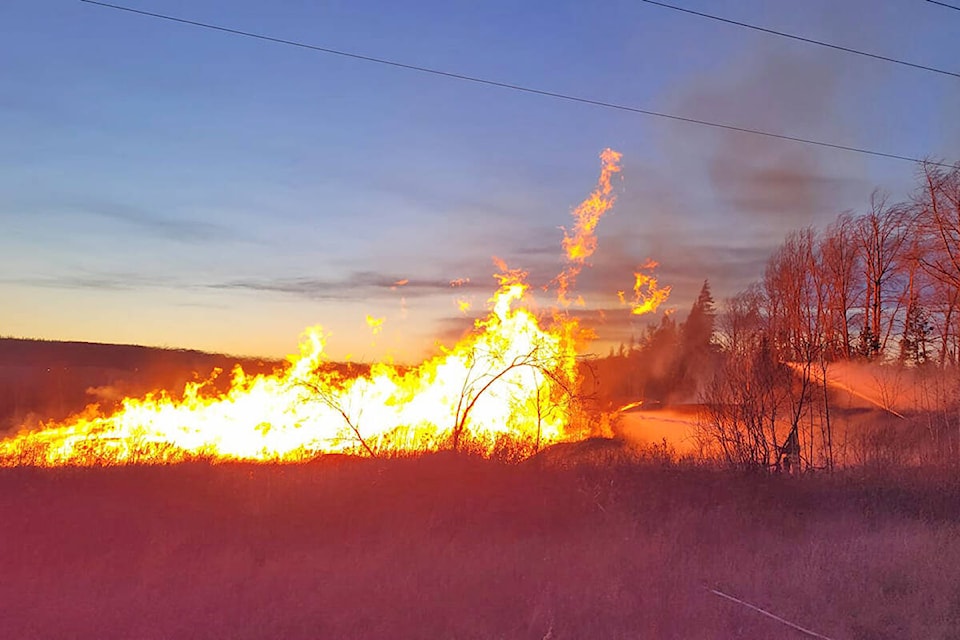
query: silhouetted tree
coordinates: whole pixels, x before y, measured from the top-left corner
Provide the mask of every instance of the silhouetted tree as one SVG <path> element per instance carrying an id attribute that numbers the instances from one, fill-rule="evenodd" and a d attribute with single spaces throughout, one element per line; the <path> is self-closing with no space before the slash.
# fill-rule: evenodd
<path id="1" fill-rule="evenodd" d="M 918 254 L 918 261 L 923 270 L 936 281 L 938 290 L 937 319 L 939 342 L 938 362 L 942 365 L 957 362 L 960 357 L 960 163 L 949 169 L 925 163 L 922 168 L 921 183 L 914 200 L 917 211 L 917 227 L 924 250 Z"/>
<path id="2" fill-rule="evenodd" d="M 716 320 L 716 310 L 708 279 L 705 280 L 687 318 L 680 329 L 678 354 L 674 367 L 674 391 L 677 397 L 682 398 L 695 397 L 707 379 L 712 366 L 712 357 L 716 350 L 713 338 Z"/>
<path id="3" fill-rule="evenodd" d="M 683 325 L 681 334 L 683 349 L 686 353 L 698 352 L 702 353 L 707 352 L 711 349 L 716 317 L 715 305 L 708 280 L 705 280 L 687 318 Z"/>
<path id="4" fill-rule="evenodd" d="M 869 213 L 859 218 L 856 230 L 861 252 L 864 283 L 864 319 L 860 345 L 861 356 L 872 358 L 885 353 L 903 297 L 904 282 L 898 277 L 907 246 L 910 213 L 902 206 L 889 206 L 885 197 L 875 191 L 871 198 L 871 209 Z"/>
<path id="5" fill-rule="evenodd" d="M 905 364 L 920 365 L 926 363 L 928 356 L 927 348 L 932 329 L 927 319 L 927 315 L 916 294 L 910 300 L 906 316 L 903 332 L 900 343 L 900 362 Z"/>
<path id="6" fill-rule="evenodd" d="M 845 213 L 839 216 L 834 224 L 827 228 L 819 243 L 819 260 L 822 286 L 824 286 L 826 319 L 824 326 L 825 332 L 825 340 L 830 359 L 849 359 L 853 352 L 853 340 L 851 334 L 850 319 L 856 303 L 856 272 L 859 259 L 859 252 L 854 233 L 856 222 L 851 214 Z"/>

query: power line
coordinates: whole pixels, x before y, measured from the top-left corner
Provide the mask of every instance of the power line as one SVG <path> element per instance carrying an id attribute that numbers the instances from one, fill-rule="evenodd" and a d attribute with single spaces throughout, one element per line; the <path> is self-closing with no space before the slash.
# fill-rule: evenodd
<path id="1" fill-rule="evenodd" d="M 959 11 L 960 11 L 960 6 L 955 6 L 957 5 L 950 4 L 936 0 L 926 0 L 927 2 Z"/>
<path id="2" fill-rule="evenodd" d="M 683 116 L 530 87 L 389 60 L 230 28 L 108 3 L 97 0 L 79 0 L 85 3 L 169 21 L 304 49 L 392 67 L 531 94 L 670 120 L 748 134 L 885 158 L 952 168 L 953 165 L 897 154 L 878 151 L 818 140 L 804 138 Z"/>
<path id="3" fill-rule="evenodd" d="M 960 78 L 960 73 L 919 64 L 821 41 L 734 20 L 681 7 L 656 0 L 640 0 L 648 4 L 733 25 L 824 47 L 892 63 L 953 77 Z M 944 4 L 939 2 L 935 4 Z"/>

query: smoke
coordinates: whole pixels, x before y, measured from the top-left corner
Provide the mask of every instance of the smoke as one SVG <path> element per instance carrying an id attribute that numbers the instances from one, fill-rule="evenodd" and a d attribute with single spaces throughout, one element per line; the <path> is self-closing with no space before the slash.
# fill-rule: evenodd
<path id="1" fill-rule="evenodd" d="M 651 157 L 639 158 L 627 150 L 624 163 L 624 190 L 603 232 L 590 272 L 585 272 L 579 284 L 586 291 L 629 290 L 631 284 L 621 281 L 649 258 L 658 261 L 660 281 L 673 287 L 668 306 L 683 314 L 692 304 L 704 280 L 709 279 L 716 300 L 728 298 L 761 277 L 770 255 L 788 232 L 808 225 L 825 226 L 840 212 L 862 205 L 871 190 L 862 159 L 854 154 L 771 138 L 680 123 L 658 124 Z M 861 83 L 837 66 L 832 56 L 804 51 L 802 55 L 764 54 L 727 62 L 720 71 L 714 70 L 679 83 L 660 109 L 693 118 L 781 134 L 858 145 L 847 117 Z"/>
<path id="2" fill-rule="evenodd" d="M 874 409 L 879 409 L 897 417 L 930 410 L 949 404 L 957 399 L 960 387 L 955 380 L 946 379 L 939 370 L 933 369 L 903 367 L 898 365 L 867 362 L 848 362 L 831 362 L 827 375 L 827 382 L 837 396 L 836 400 L 841 406 Z"/>
<path id="3" fill-rule="evenodd" d="M 851 180 L 845 169 L 851 158 L 813 146 L 738 132 L 724 131 L 711 135 L 700 148 L 706 155 L 704 160 L 707 177 L 716 197 L 734 213 L 762 219 L 779 229 L 803 226 L 836 214 L 853 194 Z M 806 56 L 763 55 L 729 74 L 710 79 L 699 78 L 696 83 L 680 92 L 675 110 L 688 116 L 786 135 L 827 140 L 844 140 L 845 129 L 841 115 L 841 78 L 836 64 L 830 64 L 830 57 Z"/>
<path id="4" fill-rule="evenodd" d="M 97 400 L 95 401 L 111 404 L 123 399 L 127 395 L 127 391 L 119 385 L 128 386 L 121 382 L 116 385 L 108 385 L 92 386 L 85 389 L 85 394 Z"/>

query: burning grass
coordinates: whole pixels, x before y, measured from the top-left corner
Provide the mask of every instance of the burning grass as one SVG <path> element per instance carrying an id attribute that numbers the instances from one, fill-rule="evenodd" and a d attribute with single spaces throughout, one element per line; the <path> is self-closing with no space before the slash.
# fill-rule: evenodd
<path id="1" fill-rule="evenodd" d="M 614 200 L 610 178 L 619 171 L 619 154 L 607 150 L 598 187 L 574 212 L 576 223 L 562 241 L 568 264 L 552 283 L 558 308 L 540 313 L 522 272 L 501 266 L 498 289 L 471 333 L 436 357 L 410 368 L 379 364 L 345 375 L 324 359 L 322 331 L 307 331 L 300 355 L 270 375 L 236 368 L 226 389 L 212 381 L 187 384 L 182 394 L 157 393 L 125 398 L 116 412 L 95 409 L 0 441 L 0 637 L 178 637 L 737 638 L 772 637 L 785 632 L 778 623 L 709 593 L 712 586 L 834 638 L 954 638 L 960 621 L 960 483 L 954 478 L 906 478 L 749 476 L 675 463 L 669 443 L 642 452 L 612 440 L 581 440 L 588 432 L 578 356 L 588 333 L 566 309 L 584 301 L 571 297 L 576 278 L 596 248 L 595 225 Z M 642 270 L 636 274 L 634 313 L 653 311 L 670 292 Z M 658 410 L 621 425 L 624 436 L 649 440 L 654 424 L 687 424 L 686 417 Z M 383 319 L 369 316 L 370 328 L 378 331 Z"/>
<path id="2" fill-rule="evenodd" d="M 950 638 L 960 626 L 960 485 L 955 478 L 838 476 L 797 478 L 744 475 L 672 463 L 658 456 L 640 462 L 607 441 L 562 446 L 517 466 L 453 453 L 375 461 L 334 455 L 301 465 L 199 463 L 101 468 L 0 468 L 0 535 L 5 553 L 0 556 L 0 637 L 223 637 L 694 638 L 773 638 L 787 631 L 777 623 L 708 593 L 703 586 L 715 586 L 833 638 Z"/>
<path id="3" fill-rule="evenodd" d="M 38 430 L 26 428 L 0 442 L 0 466 L 108 465 L 134 463 L 164 464 L 209 457 L 237 461 L 301 461 L 320 454 L 364 452 L 372 457 L 385 453 L 477 449 L 489 457 L 504 449 L 535 452 L 544 444 L 581 439 L 584 435 L 573 420 L 578 412 L 580 381 L 578 356 L 594 334 L 565 310 L 572 304 L 584 305 L 582 298 L 569 299 L 575 280 L 597 247 L 596 226 L 615 201 L 611 177 L 620 172 L 620 154 L 608 148 L 601 154 L 602 166 L 597 188 L 573 211 L 576 226 L 562 240 L 567 264 L 550 285 L 557 292 L 555 308 L 539 312 L 525 272 L 495 259 L 500 271 L 494 277 L 499 285 L 488 302 L 486 314 L 476 320 L 472 332 L 438 355 L 410 368 L 376 362 L 363 374 L 346 376 L 331 368 L 324 351 L 326 335 L 320 327 L 309 328 L 302 336 L 299 355 L 271 374 L 252 375 L 236 365 L 227 390 L 217 387 L 214 379 L 186 384 L 181 395 L 159 390 L 142 398 L 126 397 L 114 413 L 95 407 L 62 421 L 43 422 Z M 669 296 L 669 288 L 658 290 L 654 282 L 634 303 L 651 312 Z M 382 326 L 383 318 L 366 317 L 375 334 Z"/>

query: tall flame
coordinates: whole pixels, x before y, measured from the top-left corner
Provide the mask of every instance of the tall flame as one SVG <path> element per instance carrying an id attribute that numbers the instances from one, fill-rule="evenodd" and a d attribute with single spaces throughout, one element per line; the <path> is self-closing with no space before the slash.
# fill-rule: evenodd
<path id="1" fill-rule="evenodd" d="M 572 303 L 568 296 L 569 291 L 573 289 L 576 279 L 589 257 L 595 252 L 597 245 L 596 228 L 602 215 L 612 207 L 616 198 L 613 192 L 611 181 L 612 176 L 621 171 L 620 162 L 622 154 L 607 147 L 600 155 L 602 166 L 597 186 L 587 199 L 580 203 L 572 213 L 576 223 L 571 233 L 565 229 L 562 244 L 569 265 L 554 279 L 558 287 L 557 300 L 561 305 L 568 306 Z"/>
<path id="2" fill-rule="evenodd" d="M 271 375 L 249 375 L 238 365 L 233 370 L 229 391 L 218 393 L 212 380 L 188 384 L 177 397 L 162 391 L 139 398 L 125 398 L 116 413 L 103 414 L 95 406 L 72 418 L 0 441 L 0 465 L 99 465 L 132 463 L 166 463 L 194 459 L 297 461 L 330 452 L 378 454 L 391 452 L 436 450 L 443 447 L 466 448 L 488 454 L 505 447 L 522 456 L 543 445 L 583 435 L 570 425 L 578 383 L 577 352 L 589 333 L 565 313 L 553 313 L 539 319 L 531 310 L 526 273 L 498 261 L 497 290 L 488 301 L 486 314 L 475 321 L 473 330 L 456 345 L 412 368 L 383 363 L 373 364 L 365 375 L 349 376 L 324 357 L 325 335 L 319 327 L 308 329 L 301 338 L 300 353 Z M 608 149 L 602 154 L 603 166 L 599 187 L 575 212 L 577 223 L 572 234 L 565 234 L 563 245 L 571 265 L 561 276 L 563 296 L 596 246 L 595 229 L 600 216 L 613 204 L 609 178 L 619 170 L 620 154 Z M 376 335 L 384 319 L 367 315 L 367 323 Z M 393 286 L 402 288 L 408 281 L 399 279 Z"/>

